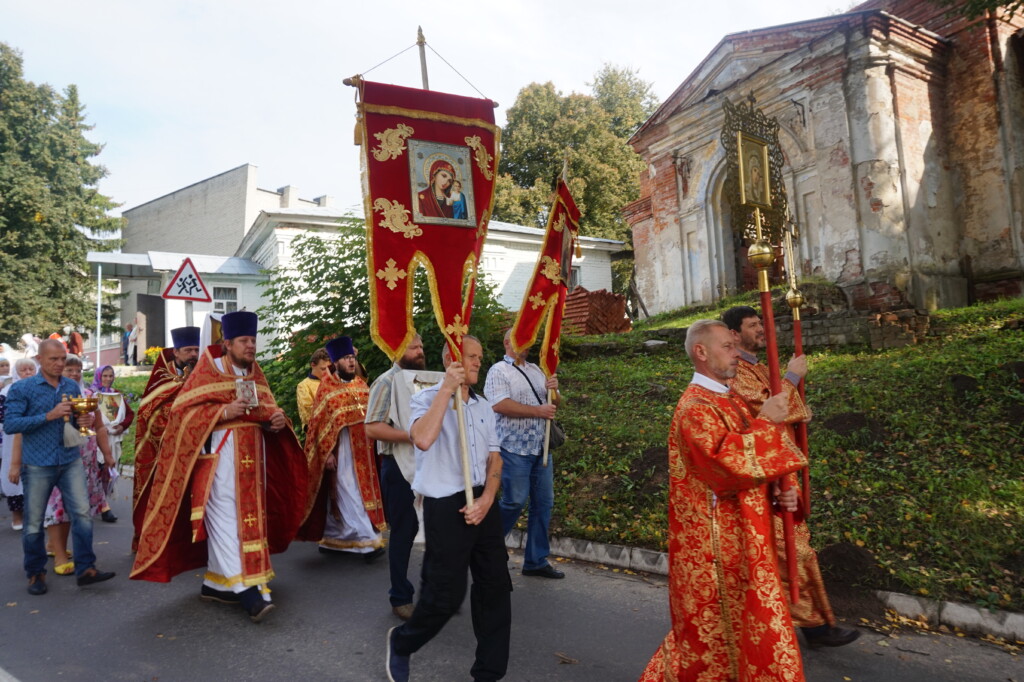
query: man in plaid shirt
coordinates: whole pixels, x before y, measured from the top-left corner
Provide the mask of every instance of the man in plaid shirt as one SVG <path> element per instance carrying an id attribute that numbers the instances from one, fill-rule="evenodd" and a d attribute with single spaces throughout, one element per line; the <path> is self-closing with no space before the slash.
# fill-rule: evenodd
<path id="1" fill-rule="evenodd" d="M 526 362 L 526 350 L 517 354 L 512 347 L 510 329 L 504 336 L 505 357 L 489 370 L 484 391 L 496 414 L 497 435 L 501 443 L 502 469 L 502 495 L 499 503 L 505 535 L 515 525 L 528 498 L 527 540 L 522 575 L 561 579 L 565 574 L 549 564 L 547 558 L 550 550 L 548 532 L 553 504 L 553 460 L 549 457 L 548 466 L 543 466 L 542 459 L 547 421 L 554 418 L 559 400 L 557 374 L 547 378 L 536 364 Z M 547 403 L 544 399 L 549 390 L 556 390 L 555 403 Z"/>

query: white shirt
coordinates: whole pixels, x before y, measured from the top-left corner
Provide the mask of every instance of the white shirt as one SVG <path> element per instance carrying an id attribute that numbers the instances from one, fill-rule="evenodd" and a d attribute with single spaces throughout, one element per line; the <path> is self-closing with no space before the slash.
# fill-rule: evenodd
<path id="1" fill-rule="evenodd" d="M 416 449 L 416 469 L 412 487 L 415 492 L 431 498 L 443 498 L 463 491 L 465 487 L 463 475 L 457 415 L 453 405 L 447 405 L 439 435 L 432 445 L 426 450 Z M 464 413 L 473 486 L 483 486 L 486 481 L 487 462 L 491 452 L 499 452 L 500 446 L 495 427 L 494 413 L 490 403 L 482 396 L 471 392 L 468 402 L 464 403 Z M 410 425 L 426 414 L 441 388 L 440 384 L 422 391 L 412 398 Z"/>
<path id="2" fill-rule="evenodd" d="M 691 383 L 696 384 L 714 392 L 724 394 L 729 392 L 729 387 L 714 380 L 698 372 L 694 372 L 694 373 Z"/>

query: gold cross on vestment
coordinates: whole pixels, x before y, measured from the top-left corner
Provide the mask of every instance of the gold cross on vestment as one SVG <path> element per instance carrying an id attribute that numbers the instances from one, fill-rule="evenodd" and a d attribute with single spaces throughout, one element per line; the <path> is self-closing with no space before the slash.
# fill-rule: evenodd
<path id="1" fill-rule="evenodd" d="M 241 464 L 245 467 L 249 467 L 253 465 L 255 461 L 249 454 L 245 454 L 247 455 L 241 460 L 240 459 Z"/>
<path id="2" fill-rule="evenodd" d="M 245 524 L 250 528 L 256 523 L 257 519 L 254 515 L 250 513 L 244 520 Z"/>

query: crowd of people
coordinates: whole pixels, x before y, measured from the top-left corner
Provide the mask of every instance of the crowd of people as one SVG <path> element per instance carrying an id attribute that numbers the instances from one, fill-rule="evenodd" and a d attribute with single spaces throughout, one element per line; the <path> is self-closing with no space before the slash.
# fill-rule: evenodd
<path id="1" fill-rule="evenodd" d="M 92 518 L 107 513 L 104 472 L 119 458 L 119 442 L 135 418 L 133 579 L 167 582 L 180 573 L 205 567 L 199 598 L 242 608 L 250 620 L 261 623 L 275 607 L 268 585 L 274 575 L 270 555 L 285 551 L 293 540 L 312 542 L 325 557 L 355 556 L 368 563 L 388 556 L 390 609 L 400 623 L 386 632 L 388 679 L 409 680 L 411 657 L 441 631 L 469 593 L 476 648 L 470 675 L 477 680 L 499 680 L 507 673 L 512 615 L 506 536 L 528 509 L 522 575 L 557 580 L 566 575 L 550 563 L 548 533 L 554 497 L 551 453 L 545 453 L 545 431 L 559 408 L 558 381 L 514 349 L 506 333 L 503 358 L 489 369 L 482 394 L 475 389 L 484 355 L 479 339 L 463 335 L 460 358 L 440 348 L 444 372 L 428 372 L 422 339 L 415 335 L 391 368 L 369 384 L 351 337 L 340 335 L 315 352 L 295 392 L 306 437 L 301 444 L 255 359 L 257 316 L 240 310 L 221 317 L 222 342 L 201 349 L 198 327 L 172 329 L 172 345 L 160 353 L 135 416 L 113 387 L 114 368 L 100 367 L 88 388 L 81 383 L 81 361 L 55 339 L 39 343 L 37 361 L 0 362 L 0 374 L 16 377 L 0 394 L 5 495 L 22 538 L 29 594 L 45 594 L 48 550 L 58 575 L 74 574 L 82 587 L 115 577 L 97 568 L 92 546 Z M 765 338 L 756 310 L 734 307 L 719 320 L 698 321 L 688 329 L 685 348 L 696 370 L 676 409 L 669 432 L 669 584 L 672 627 L 640 679 L 803 679 L 796 628 L 810 647 L 839 646 L 855 641 L 860 632 L 836 624 L 811 545 L 800 486 L 785 490 L 777 481 L 806 467 L 808 458 L 795 443 L 793 426 L 812 417 L 797 388 L 808 370 L 804 357 L 789 361 L 781 393 L 772 395 L 766 367 L 757 359 Z M 794 514 L 800 600 L 790 604 L 781 520 L 783 512 Z M 418 596 L 407 570 L 417 534 L 426 540 Z M 84 395 L 109 396 L 107 409 L 75 414 L 68 398 Z M 84 438 L 78 428 L 96 430 Z"/>

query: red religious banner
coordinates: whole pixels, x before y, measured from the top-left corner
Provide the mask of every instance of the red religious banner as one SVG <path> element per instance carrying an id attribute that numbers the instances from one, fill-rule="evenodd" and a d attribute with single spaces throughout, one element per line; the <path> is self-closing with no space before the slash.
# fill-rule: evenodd
<path id="1" fill-rule="evenodd" d="M 540 352 L 540 365 L 547 377 L 557 372 L 559 345 L 563 311 L 570 277 L 574 243 L 578 244 L 578 234 L 580 213 L 564 180 L 559 179 L 554 201 L 549 216 L 543 244 L 536 267 L 512 330 L 511 342 L 517 353 L 531 346 L 536 340 L 541 323 L 547 318 L 544 336 Z"/>
<path id="2" fill-rule="evenodd" d="M 359 80 L 358 112 L 363 151 L 364 195 L 367 229 L 372 339 L 393 360 L 401 356 L 414 333 L 412 317 L 413 277 L 416 267 L 423 266 L 427 272 L 437 323 L 453 348 L 461 350 L 462 336 L 468 332 L 478 262 L 492 207 L 499 152 L 500 129 L 494 124 L 492 101 Z"/>

